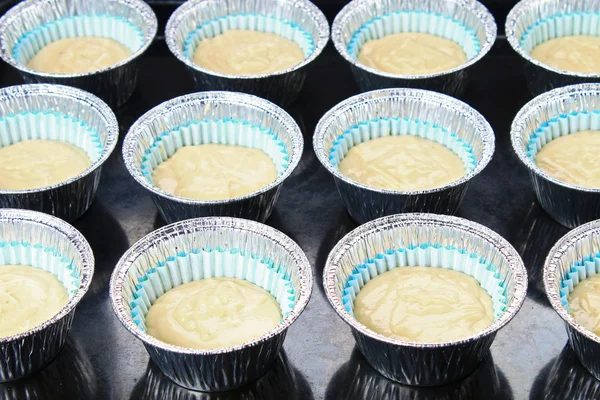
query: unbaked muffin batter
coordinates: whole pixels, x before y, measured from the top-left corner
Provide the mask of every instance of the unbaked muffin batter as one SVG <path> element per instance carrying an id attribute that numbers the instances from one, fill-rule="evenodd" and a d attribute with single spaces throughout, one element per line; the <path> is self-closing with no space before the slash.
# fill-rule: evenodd
<path id="1" fill-rule="evenodd" d="M 13 190 L 22 190 L 38 188 L 57 184 L 75 176 L 86 170 L 92 163 L 84 151 L 70 143 L 54 140 L 25 140 L 6 147 L 0 148 L 0 189 Z"/>
<path id="2" fill-rule="evenodd" d="M 566 71 L 585 73 L 591 73 L 600 74 L 600 37 L 592 36 L 568 36 L 549 40 L 538 45 L 532 50 L 531 55 L 536 60 L 555 68 Z"/>
<path id="3" fill-rule="evenodd" d="M 11 336 L 25 332 L 43 323 L 58 313 L 68 302 L 68 292 L 55 275 L 35 267 L 19 265 L 2 265 L 0 269 L 0 338 Z"/>
<path id="4" fill-rule="evenodd" d="M 387 35 L 380 39 L 367 41 L 359 50 L 358 61 L 362 64 L 386 72 L 398 74 L 413 75 L 422 75 L 446 71 L 459 66 L 467 62 L 467 57 L 461 46 L 450 40 L 433 35 L 422 33 L 407 32 Z"/>
<path id="5" fill-rule="evenodd" d="M 297 43 L 276 34 L 249 30 L 229 30 L 213 38 L 201 40 L 195 52 L 193 61 L 200 66 L 210 70 L 224 74 L 239 75 L 246 76 L 268 74 L 284 70 L 302 62 L 305 58 L 305 54 Z"/>
<path id="6" fill-rule="evenodd" d="M 452 341 L 466 338 L 487 328 L 494 320 L 492 299 L 474 278 L 461 272 L 439 268 L 423 267 L 399 267 L 375 277 L 361 289 L 354 302 L 354 313 L 357 321 L 374 331 L 391 338 L 415 342 L 434 343 Z"/>
<path id="7" fill-rule="evenodd" d="M 278 325 L 282 317 L 279 305 L 273 296 L 258 286 L 244 280 L 233 278 L 210 278 L 191 282 L 177 287 L 165 293 L 152 305 L 146 317 L 147 333 L 167 343 L 189 348 L 208 349 L 231 347 L 259 338 Z"/>
<path id="8" fill-rule="evenodd" d="M 434 141 L 411 135 L 400 135 L 383 137 L 368 141 L 351 148 L 339 166 L 340 172 L 357 182 L 373 187 L 391 190 L 425 190 L 443 186 L 460 178 L 465 175 L 465 169 L 463 161 L 453 152 L 445 146 Z"/>
<path id="9" fill-rule="evenodd" d="M 555 139 L 544 145 L 535 158 L 536 163 L 538 167 L 550 175 L 564 182 L 588 188 L 600 188 L 600 157 L 598 156 L 600 148 L 600 131 L 580 131 Z"/>
<path id="10" fill-rule="evenodd" d="M 110 38 L 92 37 L 79 37 L 58 40 L 41 49 L 28 63 L 28 67 L 34 70 L 47 73 L 64 74 L 70 74 L 91 72 L 109 67 L 131 56 L 132 52 L 126 47 L 120 43 Z"/>
<path id="11" fill-rule="evenodd" d="M 158 165 L 152 175 L 154 184 L 159 188 L 169 193 L 182 197 L 201 200 L 221 200 L 243 196 L 257 191 L 273 182 L 278 177 L 275 165 L 271 158 L 263 151 L 259 149 L 231 145 L 213 144 L 204 144 L 195 146 L 186 146 L 179 149 L 166 161 Z"/>
<path id="12" fill-rule="evenodd" d="M 573 292 L 568 296 L 568 303 L 570 312 L 577 322 L 587 329 L 593 332 L 597 335 L 600 335 L 600 275 L 594 275 L 584 280 L 580 281 L 574 288 Z"/>

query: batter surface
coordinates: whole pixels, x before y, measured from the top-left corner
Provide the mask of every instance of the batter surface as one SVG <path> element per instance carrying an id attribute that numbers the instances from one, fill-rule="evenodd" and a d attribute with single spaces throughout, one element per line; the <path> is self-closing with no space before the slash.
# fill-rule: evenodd
<path id="1" fill-rule="evenodd" d="M 0 338 L 11 336 L 27 331 L 43 323 L 58 313 L 68 302 L 68 294 L 66 289 L 54 275 L 38 268 L 20 265 L 2 265 L 0 269 Z"/>
<path id="2" fill-rule="evenodd" d="M 392 190 L 425 190 L 443 186 L 460 178 L 465 175 L 465 169 L 463 161 L 453 152 L 443 145 L 433 141 L 412 135 L 401 135 L 397 136 L 388 136 L 368 141 L 351 148 L 339 165 L 339 169 L 341 173 L 358 182 L 373 187 Z"/>
<path id="3" fill-rule="evenodd" d="M 0 188 L 8 190 L 22 190 L 38 188 L 57 184 L 75 176 L 87 169 L 92 163 L 84 151 L 70 143 L 52 140 L 26 140 L 0 149 Z"/>
<path id="4" fill-rule="evenodd" d="M 28 67 L 34 70 L 47 73 L 64 74 L 83 73 L 95 71 L 109 67 L 131 56 L 132 52 L 126 47 L 120 43 L 110 38 L 90 37 L 79 37 L 63 39 L 51 43 L 39 51 L 28 63 Z"/>
<path id="5" fill-rule="evenodd" d="M 194 54 L 193 62 L 203 67 L 219 73 L 243 76 L 268 74 L 284 70 L 300 63 L 305 59 L 305 55 L 299 45 L 292 41 L 276 34 L 247 30 L 229 30 L 213 38 L 201 40 Z"/>
<path id="6" fill-rule="evenodd" d="M 211 349 L 235 346 L 258 338 L 278 325 L 282 317 L 279 304 L 267 291 L 247 281 L 234 278 L 211 278 L 191 282 L 177 287 L 167 292 L 152 305 L 146 317 L 147 330 L 149 334 L 167 343 L 189 348 Z"/>
<path id="7" fill-rule="evenodd" d="M 544 145 L 536 156 L 535 160 L 538 167 L 552 176 L 564 182 L 588 188 L 600 188 L 600 158 L 598 155 L 600 148 L 600 131 L 580 131 L 555 139 Z"/>
<path id="8" fill-rule="evenodd" d="M 600 74 L 600 37 L 590 36 L 568 36 L 547 41 L 542 43 L 534 48 L 531 53 L 532 57 L 543 63 L 561 70 L 582 73 L 593 73 Z"/>
<path id="9" fill-rule="evenodd" d="M 362 64 L 385 72 L 409 75 L 417 75 L 430 74 L 449 70 L 468 62 L 463 48 L 453 41 L 429 34 L 407 32 L 388 35 L 380 39 L 367 41 L 361 48 L 357 60 Z"/>
<path id="10" fill-rule="evenodd" d="M 594 275 L 582 281 L 576 286 L 568 298 L 568 303 L 570 312 L 577 322 L 597 335 L 600 335 L 600 275 Z"/>
<path id="11" fill-rule="evenodd" d="M 362 288 L 354 302 L 354 313 L 357 320 L 374 331 L 391 338 L 416 342 L 437 343 L 463 339 L 479 332 L 491 325 L 494 319 L 492 299 L 474 278 L 463 273 L 439 268 L 421 267 L 399 267 L 375 277 Z"/>
<path id="12" fill-rule="evenodd" d="M 205 144 L 203 145 L 182 147 L 166 161 L 160 164 L 153 172 L 153 182 L 159 188 L 177 196 L 201 200 L 219 200 L 243 196 L 259 190 L 273 182 L 278 177 L 275 165 L 271 158 L 262 150 L 240 146 L 216 144 Z"/>

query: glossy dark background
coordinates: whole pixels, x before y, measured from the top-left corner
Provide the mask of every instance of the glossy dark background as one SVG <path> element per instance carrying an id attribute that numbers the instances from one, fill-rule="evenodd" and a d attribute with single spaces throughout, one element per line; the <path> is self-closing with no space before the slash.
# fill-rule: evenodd
<path id="1" fill-rule="evenodd" d="M 486 225 L 508 239 L 522 255 L 529 271 L 530 285 L 527 299 L 517 317 L 498 334 L 489 358 L 474 374 L 463 381 L 444 387 L 421 389 L 402 386 L 386 380 L 373 371 L 356 350 L 350 331 L 328 304 L 322 288 L 321 272 L 328 252 L 341 237 L 356 226 L 344 209 L 330 177 L 317 161 L 312 151 L 312 132 L 320 116 L 340 101 L 358 92 L 348 68 L 330 44 L 314 64 L 299 100 L 288 110 L 302 128 L 305 138 L 305 152 L 297 170 L 284 186 L 280 200 L 268 223 L 292 237 L 307 253 L 316 277 L 313 295 L 305 312 L 289 330 L 284 354 L 276 367 L 255 384 L 239 391 L 210 395 L 190 392 L 171 383 L 150 363 L 142 344 L 131 336 L 114 317 L 108 297 L 108 282 L 112 271 L 121 254 L 138 239 L 164 224 L 147 194 L 127 173 L 123 164 L 120 144 L 105 166 L 97 197 L 91 208 L 75 225 L 88 238 L 96 257 L 96 273 L 90 290 L 78 308 L 68 344 L 55 361 L 42 371 L 29 378 L 9 384 L 0 384 L 0 399 L 38 398 L 43 399 L 83 398 L 96 399 L 344 399 L 399 398 L 422 399 L 535 399 L 594 398 L 600 395 L 600 383 L 586 373 L 568 349 L 563 324 L 546 300 L 541 282 L 541 268 L 549 247 L 568 230 L 551 221 L 536 203 L 527 172 L 510 149 L 509 126 L 514 115 L 529 98 L 519 60 L 503 39 L 499 39 L 491 53 L 478 63 L 464 100 L 488 118 L 496 133 L 496 154 L 486 170 L 473 181 L 459 215 Z M 153 106 L 179 95 L 193 91 L 192 83 L 182 65 L 171 56 L 163 42 L 159 39 L 142 59 L 139 86 L 130 102 L 116 112 L 121 126 L 121 139 L 136 118 Z M 17 74 L 0 63 L 0 87 L 21 83 Z M 341 1 L 325 0 L 321 4 L 329 16 L 333 16 Z M 163 5 L 155 6 L 163 22 L 174 7 Z M 495 1 L 505 6 L 509 2 Z"/>

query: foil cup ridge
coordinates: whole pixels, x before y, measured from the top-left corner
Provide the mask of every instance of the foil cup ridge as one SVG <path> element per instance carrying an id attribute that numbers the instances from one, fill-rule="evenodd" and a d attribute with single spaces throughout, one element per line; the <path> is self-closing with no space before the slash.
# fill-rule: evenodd
<path id="1" fill-rule="evenodd" d="M 299 163 L 303 148 L 303 137 L 300 129 L 291 116 L 283 110 L 270 102 L 248 94 L 228 92 L 202 92 L 176 98 L 159 105 L 145 114 L 133 124 L 125 138 L 123 146 L 123 156 L 126 167 L 135 180 L 150 192 L 159 212 L 165 221 L 170 222 L 204 216 L 231 216 L 256 220 L 261 222 L 267 219 L 273 210 L 283 183 L 292 173 Z M 279 174 L 275 181 L 257 191 L 245 196 L 229 199 L 211 201 L 190 199 L 173 195 L 156 187 L 147 180 L 142 172 L 142 160 L 145 152 L 156 138 L 164 132 L 190 122 L 205 119 L 214 120 L 231 118 L 259 125 L 272 131 L 285 146 L 289 157 L 289 162 L 285 170 Z"/>
<path id="2" fill-rule="evenodd" d="M 341 197 L 349 213 L 357 222 L 361 223 L 387 215 L 405 212 L 428 212 L 452 214 L 457 211 L 468 188 L 470 180 L 484 169 L 491 159 L 495 146 L 495 138 L 492 128 L 482 115 L 463 102 L 442 94 L 418 89 L 382 89 L 353 96 L 335 106 L 324 115 L 316 126 L 313 141 L 314 150 L 321 164 L 332 174 Z M 345 176 L 329 160 L 330 152 L 334 142 L 346 129 L 373 119 L 403 117 L 439 125 L 471 146 L 476 164 L 465 176 L 445 186 L 428 190 L 412 191 L 396 191 L 376 188 L 361 184 Z"/>
<path id="3" fill-rule="evenodd" d="M 94 259 L 92 251 L 87 241 L 75 228 L 60 219 L 35 211 L 11 209 L 0 209 L 0 237 L 7 241 L 28 242 L 54 248 L 65 257 L 71 259 L 80 276 L 79 286 L 66 305 L 54 316 L 42 324 L 27 331 L 10 337 L 0 338 L 0 382 L 14 380 L 28 375 L 41 368 L 54 358 L 66 341 L 76 307 L 89 288 L 94 270 Z"/>
<path id="4" fill-rule="evenodd" d="M 344 237 L 331 251 L 326 262 L 323 274 L 324 286 L 328 300 L 338 314 L 351 328 L 360 350 L 373 368 L 386 377 L 405 384 L 430 386 L 453 382 L 471 373 L 487 355 L 497 331 L 510 322 L 522 305 L 527 292 L 527 272 L 516 250 L 504 239 L 494 232 L 476 223 L 456 217 L 431 214 L 403 214 L 385 217 L 362 225 Z M 443 246 L 452 245 L 477 254 L 493 262 L 504 279 L 509 301 L 505 312 L 486 329 L 465 339 L 441 343 L 422 343 L 398 340 L 386 337 L 367 328 L 354 319 L 344 307 L 342 296 L 344 284 L 355 266 L 379 251 L 410 245 L 419 245 L 423 243 L 438 243 Z"/>
<path id="5" fill-rule="evenodd" d="M 151 233 L 136 243 L 123 255 L 111 277 L 110 296 L 113 308 L 119 320 L 132 334 L 143 342 L 154 361 L 168 377 L 184 387 L 205 391 L 220 391 L 239 387 L 261 376 L 273 363 L 280 351 L 287 329 L 300 315 L 308 303 L 312 289 L 312 270 L 305 255 L 296 243 L 277 230 L 253 221 L 221 217 L 208 217 L 188 220 L 172 224 Z M 233 247 L 255 254 L 263 254 L 278 263 L 286 265 L 296 294 L 296 302 L 292 310 L 279 325 L 260 338 L 235 346 L 213 350 L 191 349 L 167 344 L 143 332 L 133 320 L 129 309 L 128 298 L 136 283 L 135 278 L 171 253 L 175 247 L 188 251 L 194 248 L 229 248 Z"/>
<path id="6" fill-rule="evenodd" d="M 0 206 L 11 208 L 24 208 L 46 212 L 67 220 L 74 220 L 83 214 L 90 206 L 98 186 L 102 167 L 114 149 L 118 139 L 118 125 L 115 115 L 103 101 L 93 95 L 78 89 L 59 85 L 33 84 L 8 87 L 0 90 L 0 118 L 25 112 L 50 112 L 64 115 L 84 123 L 96 132 L 101 142 L 102 148 L 98 158 L 83 172 L 65 181 L 50 186 L 25 190 L 12 190 L 0 189 Z"/>

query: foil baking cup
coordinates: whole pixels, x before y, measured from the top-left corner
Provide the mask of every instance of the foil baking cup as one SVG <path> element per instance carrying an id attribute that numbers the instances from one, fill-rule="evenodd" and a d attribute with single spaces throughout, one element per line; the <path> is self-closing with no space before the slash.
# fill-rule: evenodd
<path id="1" fill-rule="evenodd" d="M 519 158 L 529 170 L 534 190 L 540 204 L 551 217 L 564 226 L 572 228 L 600 217 L 600 189 L 587 188 L 560 181 L 538 167 L 534 159 L 538 151 L 547 143 L 556 138 L 584 130 L 600 130 L 600 84 L 579 84 L 553 90 L 534 98 L 519 111 L 512 123 L 511 130 L 511 139 L 514 150 Z"/>
<path id="2" fill-rule="evenodd" d="M 336 17 L 332 26 L 332 40 L 337 50 L 350 65 L 358 85 L 362 91 L 385 88 L 402 87 L 428 89 L 445 93 L 454 96 L 459 96 L 464 92 L 472 65 L 488 53 L 496 39 L 497 29 L 493 16 L 483 5 L 474 0 L 436 0 L 425 2 L 413 0 L 394 1 L 390 0 L 354 0 L 345 6 Z M 394 74 L 363 65 L 357 61 L 358 54 L 362 45 L 367 41 L 379 39 L 387 35 L 404 32 L 412 32 L 427 33 L 454 41 L 463 48 L 467 57 L 467 63 L 450 70 L 431 74 L 416 75 Z"/>
<path id="3" fill-rule="evenodd" d="M 91 248 L 83 236 L 73 227 L 60 219 L 34 211 L 11 209 L 0 209 L 0 265 L 27 265 L 45 270 L 53 274 L 65 287 L 69 295 L 69 301 L 57 314 L 42 324 L 27 331 L 10 337 L 0 337 L 0 382 L 12 381 L 28 375 L 43 367 L 55 357 L 63 346 L 68 336 L 76 306 L 89 288 L 94 269 L 94 260 Z"/>
<path id="4" fill-rule="evenodd" d="M 140 0 L 26 0 L 9 10 L 0 20 L 0 57 L 19 71 L 25 81 L 29 83 L 47 83 L 68 85 L 80 88 L 97 95 L 113 107 L 120 106 L 128 100 L 135 89 L 137 82 L 139 56 L 145 52 L 152 42 L 157 32 L 157 19 L 149 5 Z M 132 55 L 123 61 L 106 68 L 86 73 L 64 74 L 47 73 L 34 70 L 27 66 L 30 60 L 43 48 L 53 42 L 61 39 L 90 36 L 109 38 L 121 43 L 131 51 Z"/>
<path id="5" fill-rule="evenodd" d="M 523 263 L 515 249 L 504 239 L 494 232 L 476 223 L 455 217 L 431 214 L 402 214 L 382 218 L 362 225 L 341 239 L 329 254 L 323 273 L 323 283 L 328 300 L 341 318 L 350 326 L 358 347 L 373 368 L 387 378 L 404 384 L 428 386 L 445 384 L 462 378 L 473 372 L 486 356 L 498 330 L 507 324 L 517 313 L 525 299 L 527 287 L 527 274 Z M 351 299 L 371 278 L 394 268 L 401 268 L 406 265 L 436 268 L 450 268 L 473 276 L 492 297 L 495 305 L 495 320 L 488 328 L 464 339 L 439 343 L 419 343 L 389 338 L 373 331 L 357 321 L 349 310 Z M 405 249 L 413 249 L 412 257 Z"/>
<path id="6" fill-rule="evenodd" d="M 125 138 L 123 146 L 123 155 L 126 167 L 135 180 L 150 192 L 160 214 L 165 221 L 172 222 L 191 218 L 209 216 L 229 216 L 264 221 L 269 217 L 279 196 L 282 184 L 298 165 L 303 149 L 302 133 L 292 117 L 283 110 L 270 102 L 248 94 L 227 92 L 202 92 L 176 98 L 161 104 L 148 112 L 134 123 Z M 182 147 L 209 143 L 234 145 L 261 149 L 274 161 L 278 174 L 276 180 L 258 191 L 236 198 L 220 200 L 198 200 L 181 197 L 168 193 L 156 187 L 152 180 L 152 171 Z"/>
<path id="7" fill-rule="evenodd" d="M 189 0 L 177 9 L 168 21 L 165 36 L 170 51 L 187 66 L 198 90 L 223 90 L 249 93 L 268 99 L 283 107 L 290 105 L 296 99 L 302 88 L 307 74 L 307 67 L 323 50 L 329 38 L 329 24 L 321 11 L 308 0 L 251 0 L 247 1 L 231 0 L 218 1 L 208 0 Z M 300 63 L 287 69 L 269 74 L 248 76 L 224 74 L 201 67 L 193 62 L 193 55 L 200 40 L 211 38 L 231 29 L 244 29 L 277 34 L 297 43 L 305 54 L 305 59 Z"/>
<path id="8" fill-rule="evenodd" d="M 491 127 L 482 115 L 464 103 L 442 94 L 416 89 L 384 89 L 356 95 L 338 104 L 325 114 L 317 125 L 313 139 L 314 150 L 321 164 L 332 174 L 341 197 L 351 217 L 360 223 L 391 214 L 410 212 L 427 212 L 453 214 L 458 210 L 472 178 L 481 172 L 489 162 L 494 151 L 494 134 Z M 412 191 L 396 191 L 371 187 L 354 181 L 340 172 L 338 166 L 349 150 L 360 143 L 386 136 L 406 134 L 414 135 L 438 142 L 446 146 L 463 160 L 466 172 L 465 176 L 445 186 L 428 190 Z"/>
<path id="9" fill-rule="evenodd" d="M 92 163 L 86 170 L 67 180 L 50 186 L 24 190 L 14 190 L 0 189 L 0 207 L 32 209 L 54 215 L 65 220 L 75 220 L 87 210 L 93 201 L 100 179 L 102 166 L 115 148 L 118 138 L 118 123 L 112 111 L 102 100 L 91 94 L 78 89 L 59 85 L 31 84 L 0 89 L 0 148 L 25 140 L 40 139 L 64 141 L 77 146 L 87 154 Z"/>
<path id="10" fill-rule="evenodd" d="M 204 391 L 221 391 L 239 387 L 259 378 L 272 366 L 279 354 L 288 328 L 297 318 L 307 305 L 312 289 L 312 270 L 306 257 L 298 245 L 277 230 L 256 222 L 241 219 L 208 217 L 188 220 L 172 224 L 151 233 L 132 246 L 123 256 L 116 267 L 110 281 L 110 298 L 117 317 L 132 334 L 143 342 L 152 359 L 166 376 L 178 384 L 187 388 Z M 208 350 L 185 348 L 165 343 L 147 334 L 143 322 L 147 310 L 161 294 L 184 283 L 211 277 L 234 277 L 247 280 L 265 288 L 277 299 L 282 308 L 283 319 L 278 325 L 260 338 L 232 347 Z"/>
<path id="11" fill-rule="evenodd" d="M 565 322 L 569 342 L 577 357 L 585 367 L 596 379 L 600 379 L 600 337 L 578 323 L 570 313 L 568 307 L 568 297 L 576 285 L 590 276 L 600 273 L 600 219 L 583 225 L 571 231 L 561 238 L 550 251 L 544 265 L 543 277 L 546 294 L 553 308 Z"/>
<path id="12" fill-rule="evenodd" d="M 542 43 L 549 40 L 568 36 L 579 35 L 600 36 L 600 3 L 593 0 L 576 1 L 572 0 L 522 0 L 511 10 L 507 17 L 505 30 L 508 41 L 514 50 L 524 59 L 525 71 L 529 88 L 532 94 L 536 95 L 555 88 L 579 83 L 600 82 L 600 74 L 572 72 L 559 69 L 540 62 L 531 56 L 532 49 Z"/>

